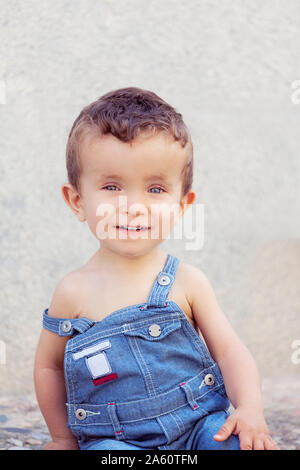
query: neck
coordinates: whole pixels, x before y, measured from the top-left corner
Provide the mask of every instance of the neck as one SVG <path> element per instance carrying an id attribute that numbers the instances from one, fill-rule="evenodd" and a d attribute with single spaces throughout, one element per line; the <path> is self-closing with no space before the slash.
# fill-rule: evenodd
<path id="1" fill-rule="evenodd" d="M 148 252 L 136 255 L 137 254 L 121 254 L 102 247 L 95 253 L 95 261 L 101 264 L 103 269 L 117 271 L 121 274 L 122 272 L 125 274 L 135 273 L 133 274 L 144 273 L 149 267 L 149 270 L 153 270 L 153 266 L 160 266 L 162 268 L 167 258 L 167 254 L 157 247 Z"/>

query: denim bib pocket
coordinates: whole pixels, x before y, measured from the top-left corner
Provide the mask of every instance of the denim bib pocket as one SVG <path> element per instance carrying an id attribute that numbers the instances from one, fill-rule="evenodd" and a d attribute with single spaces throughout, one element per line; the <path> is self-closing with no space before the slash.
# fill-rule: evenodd
<path id="1" fill-rule="evenodd" d="M 129 336 L 142 338 L 149 341 L 159 341 L 163 339 L 171 333 L 181 328 L 181 320 L 167 321 L 158 321 L 154 319 L 151 323 L 148 322 L 146 326 L 140 327 L 135 328 L 133 324 L 133 329 L 127 329 L 131 325 L 126 325 L 123 332 L 125 336 Z"/>

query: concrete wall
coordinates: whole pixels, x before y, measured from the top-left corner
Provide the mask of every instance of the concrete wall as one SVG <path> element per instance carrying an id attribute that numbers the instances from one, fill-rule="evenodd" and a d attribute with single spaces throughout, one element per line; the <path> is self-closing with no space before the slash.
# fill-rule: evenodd
<path id="1" fill-rule="evenodd" d="M 195 151 L 195 190 L 205 209 L 205 237 L 202 249 L 187 250 L 184 240 L 164 241 L 165 249 L 203 270 L 211 280 L 222 308 L 255 357 L 263 375 L 299 374 L 300 366 L 292 360 L 292 342 L 300 339 L 300 240 L 299 195 L 300 145 L 299 140 L 300 90 L 300 4 L 298 0 L 252 0 L 248 2 L 241 0 L 163 0 L 99 0 L 95 1 L 47 0 L 1 1 L 0 60 L 0 136 L 1 174 L 0 197 L 1 222 L 0 297 L 0 393 L 18 394 L 33 391 L 32 372 L 34 353 L 41 326 L 42 312 L 49 305 L 55 286 L 60 278 L 86 261 L 99 246 L 85 224 L 80 224 L 61 198 L 60 188 L 66 177 L 64 152 L 68 131 L 83 106 L 110 90 L 126 86 L 136 86 L 152 90 L 176 107 L 183 115 L 192 133 Z"/>

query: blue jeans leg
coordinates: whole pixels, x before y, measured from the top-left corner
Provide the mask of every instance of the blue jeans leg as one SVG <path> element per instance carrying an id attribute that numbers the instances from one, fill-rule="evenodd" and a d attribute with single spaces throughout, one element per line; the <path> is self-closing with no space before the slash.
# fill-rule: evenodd
<path id="1" fill-rule="evenodd" d="M 92 441 L 88 444 L 81 449 L 83 450 L 146 450 L 142 448 L 125 442 L 114 439 L 100 439 L 102 440 L 98 440 Z"/>
<path id="2" fill-rule="evenodd" d="M 225 441 L 216 441 L 213 437 L 225 422 L 229 414 L 224 411 L 219 411 L 206 416 L 199 421 L 193 431 L 187 443 L 187 449 L 192 450 L 240 450 L 239 440 L 238 436 L 234 435 L 229 436 Z"/>

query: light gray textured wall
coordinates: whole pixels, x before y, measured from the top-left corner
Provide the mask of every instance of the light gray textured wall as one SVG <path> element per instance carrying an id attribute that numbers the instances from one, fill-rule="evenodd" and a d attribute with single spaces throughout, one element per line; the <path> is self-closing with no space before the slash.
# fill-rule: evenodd
<path id="1" fill-rule="evenodd" d="M 61 198 L 60 187 L 66 179 L 64 153 L 68 131 L 82 107 L 109 90 L 126 86 L 137 86 L 154 91 L 177 108 L 183 115 L 192 133 L 195 151 L 195 187 L 198 197 L 197 202 L 205 205 L 205 240 L 202 250 L 191 251 L 185 250 L 185 241 L 171 240 L 164 243 L 165 249 L 203 270 L 212 282 L 221 306 L 254 355 L 263 375 L 299 373 L 300 366 L 292 362 L 292 342 L 300 338 L 299 304 L 300 300 L 299 136 L 300 96 L 292 87 L 300 77 L 300 0 L 197 0 L 98 0 L 94 1 L 48 0 L 1 0 L 0 75 L 1 234 L 0 393 L 22 393 L 33 390 L 32 375 L 34 353 L 40 330 L 43 310 L 49 305 L 55 287 L 60 278 L 86 261 L 98 247 L 86 224 L 80 224 Z"/>

